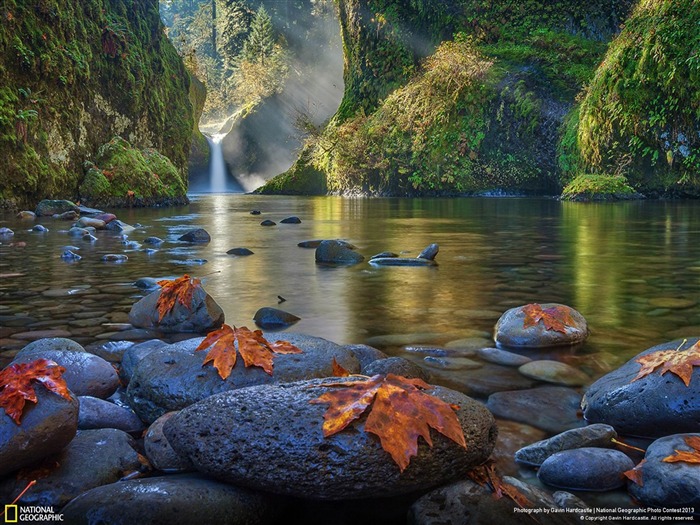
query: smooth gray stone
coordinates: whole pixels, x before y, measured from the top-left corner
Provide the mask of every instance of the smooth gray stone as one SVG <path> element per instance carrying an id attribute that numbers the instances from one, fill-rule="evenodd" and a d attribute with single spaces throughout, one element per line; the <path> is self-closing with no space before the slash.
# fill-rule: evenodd
<path id="1" fill-rule="evenodd" d="M 79 430 L 110 428 L 115 429 L 130 433 L 142 431 L 145 427 L 144 423 L 139 419 L 133 411 L 107 401 L 89 396 L 79 396 L 80 406 L 78 425 Z"/>
<path id="2" fill-rule="evenodd" d="M 299 224 L 302 222 L 298 217 L 294 216 L 291 216 L 281 220 L 280 223 L 285 224 Z"/>
<path id="3" fill-rule="evenodd" d="M 377 360 L 389 357 L 387 354 L 371 346 L 363 344 L 354 344 L 352 345 L 346 345 L 342 347 L 348 350 L 357 358 L 360 363 L 362 373 L 366 375 L 365 373 L 367 366 Z"/>
<path id="4" fill-rule="evenodd" d="M 492 348 L 482 348 L 477 351 L 477 355 L 486 361 L 505 366 L 521 366 L 531 361 L 531 358 L 512 352 L 497 348 Z"/>
<path id="5" fill-rule="evenodd" d="M 540 467 L 537 474 L 538 479 L 548 485 L 569 490 L 594 491 L 599 492 L 613 490 L 624 486 L 626 478 L 622 474 L 634 467 L 634 462 L 627 455 L 617 450 L 603 448 L 585 447 L 561 451 L 552 455 L 545 460 Z"/>
<path id="6" fill-rule="evenodd" d="M 267 219 L 260 223 L 260 225 L 266 227 L 271 226 L 275 226 L 276 224 L 274 221 Z"/>
<path id="7" fill-rule="evenodd" d="M 237 248 L 233 248 L 227 251 L 226 253 L 230 255 L 243 256 L 253 255 L 255 253 L 254 252 L 244 247 L 239 247 Z"/>
<path id="8" fill-rule="evenodd" d="M 104 262 L 123 263 L 128 261 L 128 257 L 127 255 L 119 254 L 106 254 L 101 257 L 101 260 Z"/>
<path id="9" fill-rule="evenodd" d="M 263 329 L 277 329 L 290 326 L 300 320 L 301 318 L 293 314 L 276 308 L 268 307 L 262 307 L 256 312 L 253 319 L 257 326 Z"/>
<path id="10" fill-rule="evenodd" d="M 197 228 L 189 231 L 184 234 L 178 238 L 178 240 L 193 243 L 207 243 L 211 241 L 211 236 L 205 229 L 201 228 Z"/>
<path id="11" fill-rule="evenodd" d="M 310 402 L 329 390 L 322 384 L 342 382 L 343 377 L 245 388 L 211 396 L 183 410 L 165 424 L 164 432 L 175 451 L 190 458 L 198 470 L 234 484 L 281 494 L 321 500 L 340 500 L 370 497 L 387 497 L 429 489 L 461 477 L 466 470 L 484 461 L 492 451 L 497 433 L 494 418 L 481 404 L 457 392 L 437 386 L 425 392 L 460 407 L 456 413 L 468 444 L 467 450 L 437 432 L 430 433 L 434 444 L 431 449 L 422 439 L 418 443 L 418 453 L 403 472 L 382 447 L 375 435 L 364 432 L 364 419 L 357 420 L 347 429 L 327 438 L 323 436 L 322 426 L 327 405 Z"/>
<path id="12" fill-rule="evenodd" d="M 135 344 L 127 349 L 122 356 L 121 365 L 119 372 L 120 378 L 127 383 L 129 382 L 136 364 L 147 354 L 155 350 L 169 346 L 168 343 L 158 339 L 154 339 L 140 343 Z"/>
<path id="13" fill-rule="evenodd" d="M 159 245 L 164 242 L 161 238 L 155 236 L 151 236 L 144 239 L 143 243 L 149 245 Z"/>
<path id="14" fill-rule="evenodd" d="M 363 374 L 370 376 L 379 374 L 386 375 L 390 373 L 408 378 L 417 378 L 427 382 L 430 377 L 429 373 L 413 362 L 401 357 L 389 357 L 385 359 L 376 360 L 370 364 L 363 370 Z"/>
<path id="15" fill-rule="evenodd" d="M 515 461 L 519 463 L 534 466 L 539 466 L 549 457 L 555 453 L 565 450 L 577 448 L 588 447 L 610 448 L 614 447 L 613 439 L 617 438 L 617 433 L 613 427 L 603 424 L 593 424 L 588 426 L 569 430 L 542 441 L 537 442 L 522 448 L 515 453 Z"/>
<path id="16" fill-rule="evenodd" d="M 369 260 L 369 264 L 377 266 L 405 266 L 414 267 L 437 266 L 437 262 L 433 260 L 420 258 L 386 257 L 378 257 Z"/>
<path id="17" fill-rule="evenodd" d="M 552 360 L 533 360 L 519 367 L 519 372 L 527 377 L 540 381 L 568 386 L 583 386 L 588 384 L 592 380 L 589 376 L 583 372 L 565 363 Z"/>
<path id="18" fill-rule="evenodd" d="M 66 200 L 58 200 L 44 199 L 38 203 L 35 212 L 36 217 L 59 215 L 63 213 L 71 211 L 74 212 L 79 212 L 79 208 L 73 202 Z"/>
<path id="19" fill-rule="evenodd" d="M 573 325 L 565 327 L 565 333 L 554 330 L 547 330 L 543 322 L 539 321 L 536 325 L 526 328 L 524 326 L 525 315 L 523 311 L 523 306 L 509 309 L 501 316 L 496 325 L 494 338 L 496 343 L 507 347 L 540 348 L 562 346 L 568 346 L 583 342 L 587 337 L 589 332 L 585 318 L 577 311 L 567 306 L 556 303 L 541 303 L 542 310 L 554 307 L 567 308 L 573 320 Z"/>
<path id="20" fill-rule="evenodd" d="M 196 470 L 187 457 L 183 457 L 179 455 L 174 451 L 163 432 L 163 427 L 166 422 L 178 412 L 176 410 L 163 415 L 151 424 L 144 436 L 144 448 L 146 456 L 155 469 L 167 472 L 184 472 Z"/>
<path id="21" fill-rule="evenodd" d="M 434 260 L 437 255 L 439 251 L 439 245 L 436 243 L 432 243 L 421 251 L 417 257 L 423 259 Z"/>
<path id="22" fill-rule="evenodd" d="M 364 260 L 363 256 L 352 249 L 348 243 L 338 240 L 323 240 L 318 245 L 315 252 L 315 261 L 318 263 L 341 264 L 356 264 Z"/>

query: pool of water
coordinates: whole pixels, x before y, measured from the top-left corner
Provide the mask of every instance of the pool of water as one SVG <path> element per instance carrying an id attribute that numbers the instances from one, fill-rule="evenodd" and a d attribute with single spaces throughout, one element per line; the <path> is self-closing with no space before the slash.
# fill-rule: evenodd
<path id="1" fill-rule="evenodd" d="M 227 323 L 252 327 L 254 313 L 262 306 L 277 306 L 302 318 L 290 329 L 344 343 L 368 343 L 425 365 L 424 356 L 405 351 L 409 344 L 444 345 L 462 338 L 475 347 L 489 345 L 494 324 L 505 309 L 533 302 L 562 302 L 579 310 L 587 318 L 592 335 L 582 348 L 557 351 L 556 357 L 585 370 L 592 380 L 650 346 L 676 338 L 700 335 L 700 205 L 689 201 L 644 201 L 582 204 L 530 198 L 410 199 L 348 199 L 333 197 L 267 197 L 238 194 L 193 195 L 191 204 L 181 208 L 115 210 L 123 222 L 142 225 L 127 238 L 140 243 L 150 235 L 166 240 L 154 254 L 125 244 L 119 234 L 99 230 L 93 243 L 66 235 L 71 223 L 47 218 L 26 222 L 6 213 L 0 216 L 0 225 L 16 231 L 0 244 L 0 358 L 8 359 L 39 332 L 61 330 L 83 344 L 128 337 L 127 314 L 132 304 L 145 294 L 132 284 L 140 277 L 174 278 L 186 273 L 202 278 L 206 289 L 224 309 Z M 302 240 L 339 238 L 351 242 L 366 257 L 386 250 L 414 257 L 431 242 L 440 244 L 436 268 L 374 267 L 365 262 L 353 266 L 329 267 L 315 264 L 314 250 L 297 247 Z M 207 229 L 213 239 L 206 245 L 189 245 L 176 239 L 196 226 Z M 71 264 L 59 258 L 65 245 L 75 245 L 82 260 Z M 125 253 L 129 261 L 120 264 L 101 262 L 102 254 Z M 225 253 L 233 247 L 248 247 L 255 255 L 240 258 Z M 298 215 L 302 224 L 279 224 L 281 218 Z M 46 234 L 28 231 L 37 222 L 50 229 Z M 264 218 L 279 223 L 275 227 L 260 226 Z"/>

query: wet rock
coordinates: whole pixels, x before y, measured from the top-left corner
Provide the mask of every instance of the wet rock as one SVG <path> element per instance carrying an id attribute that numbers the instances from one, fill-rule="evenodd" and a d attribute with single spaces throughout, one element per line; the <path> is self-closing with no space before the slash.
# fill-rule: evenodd
<path id="1" fill-rule="evenodd" d="M 143 241 L 144 244 L 149 245 L 159 245 L 163 243 L 164 241 L 158 237 L 154 236 L 146 237 Z"/>
<path id="2" fill-rule="evenodd" d="M 284 503 L 270 496 L 236 487 L 194 474 L 182 474 L 169 476 L 130 480 L 98 487 L 87 492 L 69 503 L 62 511 L 65 521 L 73 525 L 130 525 L 142 523 L 177 525 L 190 525 L 194 523 L 228 525 L 273 525 L 279 522 Z"/>
<path id="3" fill-rule="evenodd" d="M 301 220 L 297 217 L 295 216 L 291 216 L 281 220 L 280 223 L 285 224 L 300 224 Z"/>
<path id="4" fill-rule="evenodd" d="M 427 356 L 423 359 L 426 365 L 432 368 L 443 370 L 464 370 L 481 368 L 484 364 L 465 357 L 451 357 Z"/>
<path id="5" fill-rule="evenodd" d="M 663 462 L 665 457 L 677 455 L 676 451 L 694 451 L 685 440 L 690 437 L 700 439 L 700 434 L 674 434 L 656 440 L 648 448 L 645 456 L 646 462 L 638 468 L 641 472 L 643 482 L 641 486 L 632 482 L 628 482 L 628 492 L 644 506 L 653 507 L 694 507 L 697 514 L 700 504 L 700 484 L 698 480 L 698 465 L 684 462 Z"/>
<path id="6" fill-rule="evenodd" d="M 116 372 L 110 363 L 99 357 L 88 353 L 84 351 L 80 352 L 72 351 L 43 349 L 39 348 L 31 349 L 29 344 L 17 354 L 13 362 L 30 362 L 40 358 L 49 359 L 66 368 L 63 376 L 70 390 L 77 396 L 87 395 L 102 398 L 108 398 L 119 386 L 119 380 Z"/>
<path id="7" fill-rule="evenodd" d="M 83 258 L 79 255 L 70 250 L 64 250 L 61 255 L 60 258 L 67 261 L 78 261 L 82 259 Z"/>
<path id="8" fill-rule="evenodd" d="M 68 235 L 74 237 L 81 237 L 81 238 L 87 235 L 91 235 L 90 232 L 86 229 L 77 227 L 73 226 L 75 227 L 71 227 L 68 231 Z"/>
<path id="9" fill-rule="evenodd" d="M 166 412 L 181 409 L 216 393 L 256 385 L 295 381 L 320 377 L 329 377 L 333 375 L 332 362 L 333 358 L 350 373 L 359 373 L 359 363 L 350 351 L 325 339 L 294 333 L 275 334 L 267 333 L 264 337 L 271 342 L 285 340 L 302 349 L 303 354 L 278 354 L 274 359 L 273 375 L 268 375 L 260 367 L 244 367 L 242 362 L 233 368 L 229 377 L 224 381 L 211 365 L 202 366 L 207 351 L 194 352 L 204 338 L 197 338 L 173 344 L 162 350 L 155 350 L 143 357 L 134 369 L 127 391 L 130 403 L 139 417 L 147 422 L 152 422 Z"/>
<path id="10" fill-rule="evenodd" d="M 498 432 L 498 438 L 493 452 L 491 458 L 495 463 L 495 468 L 499 475 L 510 475 L 519 476 L 521 467 L 513 460 L 515 452 L 527 445 L 545 438 L 547 434 L 542 430 L 526 424 L 499 419 L 497 420 Z"/>
<path id="11" fill-rule="evenodd" d="M 5 227 L 0 227 L 0 237 L 9 237 L 14 235 L 14 231 L 9 228 Z"/>
<path id="12" fill-rule="evenodd" d="M 105 262 L 122 263 L 123 263 L 129 260 L 127 255 L 119 254 L 106 254 L 101 257 L 101 261 Z"/>
<path id="13" fill-rule="evenodd" d="M 106 223 L 105 229 L 111 231 L 128 234 L 132 233 L 136 229 L 132 226 L 118 219 L 114 219 Z"/>
<path id="14" fill-rule="evenodd" d="M 189 231 L 184 234 L 178 238 L 178 240 L 193 243 L 207 243 L 211 241 L 210 234 L 206 230 L 201 228 L 197 228 Z"/>
<path id="15" fill-rule="evenodd" d="M 564 491 L 557 491 L 552 494 L 554 500 L 559 507 L 563 509 L 588 509 L 589 507 L 586 503 L 579 498 L 572 494 L 568 492 Z"/>
<path id="16" fill-rule="evenodd" d="M 67 211 L 60 214 L 55 214 L 51 216 L 53 219 L 71 221 L 75 220 L 79 218 L 79 213 L 74 211 Z"/>
<path id="17" fill-rule="evenodd" d="M 362 373 L 364 374 L 367 366 L 379 359 L 384 359 L 388 357 L 388 355 L 381 351 L 371 346 L 363 344 L 355 344 L 353 345 L 346 345 L 342 348 L 349 350 L 359 361 Z"/>
<path id="18" fill-rule="evenodd" d="M 83 241 L 92 243 L 97 241 L 98 240 L 96 236 L 89 234 L 87 234 L 82 237 L 82 239 Z"/>
<path id="19" fill-rule="evenodd" d="M 381 257 L 377 257 L 369 260 L 369 264 L 376 266 L 406 266 L 413 267 L 432 266 L 436 266 L 437 264 L 434 260 L 419 258 L 389 257 L 385 258 Z"/>
<path id="20" fill-rule="evenodd" d="M 525 364 L 519 367 L 519 372 L 525 376 L 536 380 L 569 386 L 582 386 L 590 383 L 590 377 L 583 372 L 567 364 L 551 360 L 536 360 Z"/>
<path id="21" fill-rule="evenodd" d="M 326 405 L 309 403 L 328 390 L 323 381 L 336 382 L 341 378 L 245 388 L 212 396 L 183 410 L 164 425 L 164 432 L 176 452 L 188 456 L 198 470 L 239 485 L 307 498 L 336 500 L 369 497 L 385 497 L 422 490 L 454 480 L 471 467 L 484 461 L 494 446 L 496 431 L 493 417 L 482 405 L 459 393 L 438 386 L 426 392 L 461 407 L 457 413 L 469 447 L 465 449 L 438 433 L 432 433 L 433 449 L 420 440 L 417 454 L 403 473 L 381 447 L 375 436 L 365 432 L 363 420 L 351 424 L 351 428 L 327 438 L 323 437 L 322 426 Z M 255 466 L 266 465 L 264 470 Z"/>
<path id="22" fill-rule="evenodd" d="M 142 431 L 145 427 L 143 423 L 133 411 L 117 405 L 108 401 L 88 396 L 79 396 L 80 406 L 78 426 L 79 430 L 108 428 L 121 430 L 129 433 Z"/>
<path id="23" fill-rule="evenodd" d="M 253 255 L 255 253 L 247 248 L 241 247 L 236 247 L 238 248 L 233 248 L 227 251 L 226 253 L 230 255 L 243 256 Z"/>
<path id="24" fill-rule="evenodd" d="M 51 330 L 35 330 L 27 332 L 16 333 L 12 335 L 12 338 L 15 339 L 27 341 L 33 341 L 42 339 L 47 338 L 60 338 L 67 337 L 71 336 L 70 332 L 60 329 L 55 329 Z"/>
<path id="25" fill-rule="evenodd" d="M 364 260 L 364 257 L 349 247 L 347 242 L 336 240 L 323 240 L 317 247 L 315 253 L 315 260 L 317 263 L 340 264 L 356 264 Z"/>
<path id="26" fill-rule="evenodd" d="M 64 450 L 57 455 L 52 463 L 59 465 L 50 471 L 46 477 L 39 477 L 36 484 L 20 499 L 19 504 L 61 507 L 84 492 L 99 486 L 116 482 L 127 473 L 137 471 L 141 466 L 136 452 L 133 448 L 133 439 L 127 434 L 121 431 L 112 429 L 81 430 Z M 26 480 L 9 479 L 0 486 L 0 493 L 19 494 L 26 484 Z"/>
<path id="27" fill-rule="evenodd" d="M 484 360 L 496 364 L 507 366 L 521 366 L 531 361 L 532 360 L 528 357 L 501 349 L 488 347 L 490 348 L 482 348 L 477 351 L 477 355 Z"/>
<path id="28" fill-rule="evenodd" d="M 570 307 L 556 303 L 544 303 L 540 305 L 543 310 L 550 308 L 561 308 L 566 310 L 573 320 L 573 326 L 565 326 L 565 333 L 553 330 L 547 330 L 542 321 L 533 326 L 526 328 L 524 326 L 525 314 L 522 307 L 513 308 L 505 312 L 498 321 L 495 328 L 495 340 L 497 344 L 505 346 L 516 347 L 537 348 L 570 345 L 582 342 L 588 337 L 588 328 L 585 318 L 578 312 Z"/>
<path id="29" fill-rule="evenodd" d="M 146 456 L 150 462 L 156 469 L 168 472 L 189 471 L 196 470 L 188 458 L 179 456 L 172 448 L 163 432 L 163 425 L 178 412 L 174 411 L 165 414 L 160 417 L 150 425 L 144 437 L 144 447 Z"/>
<path id="30" fill-rule="evenodd" d="M 70 339 L 59 337 L 55 337 L 51 338 L 46 338 L 34 341 L 23 347 L 22 352 L 28 353 L 33 352 L 37 352 L 49 350 L 56 350 L 70 352 L 85 352 L 85 349 L 78 343 Z"/>
<path id="31" fill-rule="evenodd" d="M 424 345 L 407 345 L 402 348 L 403 351 L 413 354 L 420 354 L 428 356 L 439 357 L 445 357 L 450 355 L 450 350 L 443 347 L 438 346 Z"/>
<path id="32" fill-rule="evenodd" d="M 135 327 L 158 330 L 165 333 L 189 332 L 204 333 L 220 328 L 224 322 L 224 312 L 212 296 L 207 293 L 202 286 L 197 286 L 193 294 L 191 303 L 189 307 L 180 303 L 176 302 L 173 308 L 161 318 L 156 305 L 162 290 L 158 289 L 141 299 L 133 305 L 129 313 L 129 322 Z"/>
<path id="33" fill-rule="evenodd" d="M 674 433 L 700 432 L 700 367 L 693 367 L 690 384 L 686 386 L 680 378 L 671 372 L 661 375 L 658 370 L 636 381 L 633 381 L 642 367 L 635 359 L 662 350 L 675 350 L 681 346 L 684 340 L 676 340 L 655 346 L 639 354 L 617 369 L 603 376 L 589 387 L 584 396 L 582 403 L 584 416 L 589 422 L 605 423 L 615 427 L 618 433 L 644 437 L 660 437 Z M 697 337 L 687 339 L 682 349 L 687 349 L 698 341 Z"/>
<path id="34" fill-rule="evenodd" d="M 257 326 L 265 330 L 270 329 L 278 329 L 287 327 L 299 321 L 300 318 L 288 312 L 278 309 L 270 307 L 265 307 L 258 309 L 253 318 Z"/>
<path id="35" fill-rule="evenodd" d="M 137 249 L 141 247 L 141 244 L 136 241 L 122 240 L 122 245 L 127 249 Z"/>
<path id="36" fill-rule="evenodd" d="M 626 479 L 622 473 L 634 467 L 634 462 L 625 454 L 617 450 L 589 447 L 584 447 L 557 452 L 546 459 L 539 468 L 537 476 L 539 480 L 548 485 L 569 490 L 598 491 L 607 491 L 622 487 L 626 484 Z"/>
<path id="37" fill-rule="evenodd" d="M 138 343 L 126 349 L 122 357 L 119 373 L 121 379 L 127 383 L 130 381 L 134 368 L 139 361 L 148 354 L 157 349 L 163 348 L 168 346 L 168 343 L 158 339 L 153 339 L 142 343 Z"/>
<path id="38" fill-rule="evenodd" d="M 105 229 L 106 224 L 105 221 L 99 219 L 87 217 L 81 217 L 78 221 L 77 226 L 84 228 L 92 227 L 98 230 Z"/>
<path id="39" fill-rule="evenodd" d="M 364 375 L 373 376 L 379 374 L 385 375 L 390 373 L 408 378 L 416 378 L 429 382 L 430 376 L 426 371 L 416 364 L 402 357 L 388 357 L 388 358 L 377 360 L 368 365 L 363 371 Z"/>
<path id="40" fill-rule="evenodd" d="M 547 386 L 528 390 L 497 392 L 488 397 L 487 406 L 495 416 L 526 423 L 546 431 L 557 433 L 583 426 L 583 420 L 578 416 L 578 412 L 581 396 L 577 391 L 564 387 Z"/>
<path id="41" fill-rule="evenodd" d="M 129 348 L 135 344 L 133 341 L 110 341 L 105 343 L 99 342 L 93 343 L 85 347 L 85 351 L 92 354 L 100 357 L 111 363 L 120 363 L 122 360 L 124 352 Z"/>
<path id="42" fill-rule="evenodd" d="M 31 220 L 35 219 L 36 215 L 33 211 L 20 211 L 16 216 L 16 218 L 23 220 Z"/>
<path id="43" fill-rule="evenodd" d="M 612 426 L 601 424 L 594 424 L 585 427 L 569 430 L 545 440 L 539 441 L 522 448 L 515 453 L 515 461 L 519 463 L 538 467 L 549 457 L 559 451 L 588 447 L 605 448 L 613 448 L 615 444 L 611 441 L 617 437 L 617 433 Z"/>
<path id="44" fill-rule="evenodd" d="M 417 257 L 417 258 L 421 259 L 434 260 L 437 255 L 439 251 L 439 245 L 435 243 L 432 243 L 421 251 Z"/>
<path id="45" fill-rule="evenodd" d="M 37 403 L 26 403 L 21 420 L 21 425 L 17 425 L 4 411 L 0 411 L 0 476 L 34 463 L 63 449 L 74 437 L 77 431 L 79 403 L 73 396 L 70 401 L 49 391 L 39 384 L 34 382 Z"/>
<path id="46" fill-rule="evenodd" d="M 261 213 L 261 211 L 259 210 L 251 210 L 249 213 L 252 215 L 260 215 Z"/>
<path id="47" fill-rule="evenodd" d="M 378 258 L 386 258 L 399 257 L 399 255 L 393 252 L 385 251 L 374 255 L 370 257 L 370 260 Z"/>
<path id="48" fill-rule="evenodd" d="M 34 212 L 37 217 L 48 216 L 52 216 L 57 214 L 61 214 L 65 212 L 71 211 L 79 213 L 79 208 L 73 202 L 66 200 L 52 200 L 46 199 L 39 202 Z"/>
<path id="49" fill-rule="evenodd" d="M 153 290 L 159 287 L 158 283 L 159 279 L 147 277 L 143 277 L 145 278 L 140 278 L 135 281 L 134 284 L 137 288 L 144 290 Z"/>
<path id="50" fill-rule="evenodd" d="M 101 212 L 94 215 L 93 218 L 99 220 L 103 221 L 106 225 L 107 224 L 111 222 L 117 218 L 115 214 Z M 83 213 L 85 212 L 80 212 Z"/>
<path id="51" fill-rule="evenodd" d="M 274 221 L 267 219 L 260 223 L 261 226 L 267 227 L 271 226 L 275 226 L 276 224 Z"/>
<path id="52" fill-rule="evenodd" d="M 318 247 L 323 240 L 319 239 L 315 239 L 317 240 L 311 240 L 303 241 L 298 243 L 297 246 L 303 248 L 312 248 L 314 249 Z"/>
<path id="53" fill-rule="evenodd" d="M 458 374 L 450 372 L 442 372 L 436 369 L 432 371 L 435 382 L 439 376 L 442 384 L 470 395 L 480 397 L 487 397 L 497 392 L 531 389 L 538 383 L 519 374 L 516 369 L 492 364 L 485 364 L 482 368 L 462 371 Z"/>
<path id="54" fill-rule="evenodd" d="M 40 224 L 34 225 L 31 229 L 32 232 L 43 233 L 45 233 L 49 231 L 49 229 L 44 226 Z"/>

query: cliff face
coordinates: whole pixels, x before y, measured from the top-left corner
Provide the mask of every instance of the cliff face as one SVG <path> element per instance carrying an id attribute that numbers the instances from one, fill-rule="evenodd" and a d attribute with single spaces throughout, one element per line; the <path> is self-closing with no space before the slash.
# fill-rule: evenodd
<path id="1" fill-rule="evenodd" d="M 138 148 L 155 148 L 172 160 L 181 174 L 185 174 L 194 124 L 192 104 L 188 98 L 189 77 L 179 57 L 166 37 L 159 17 L 157 0 L 83 0 L 77 3 L 54 0 L 5 0 L 0 8 L 0 154 L 5 160 L 0 172 L 0 201 L 15 206 L 30 205 L 43 197 L 65 197 L 79 199 L 78 188 L 83 176 L 83 162 L 93 158 L 99 147 L 119 134 Z"/>
<path id="2" fill-rule="evenodd" d="M 395 195 L 468 193 L 489 190 L 555 192 L 560 189 L 557 149 L 561 126 L 583 85 L 591 79 L 608 43 L 630 11 L 634 0 L 595 0 L 588 2 L 569 0 L 525 0 L 521 1 L 459 0 L 452 2 L 425 0 L 338 0 L 345 61 L 345 93 L 340 108 L 320 139 L 310 142 L 291 171 L 270 182 L 262 191 L 284 192 L 291 183 L 295 188 L 306 187 L 298 178 L 325 176 L 327 188 L 333 192 Z"/>

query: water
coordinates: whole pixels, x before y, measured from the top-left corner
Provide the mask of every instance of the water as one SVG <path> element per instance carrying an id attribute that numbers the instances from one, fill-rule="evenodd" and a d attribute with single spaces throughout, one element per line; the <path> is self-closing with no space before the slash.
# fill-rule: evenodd
<path id="1" fill-rule="evenodd" d="M 495 322 L 505 309 L 532 302 L 561 302 L 577 308 L 588 320 L 592 336 L 583 348 L 558 352 L 557 358 L 578 366 L 594 379 L 652 345 L 675 338 L 700 335 L 700 209 L 695 202 L 631 202 L 611 204 L 564 203 L 547 199 L 346 199 L 331 197 L 266 197 L 238 194 L 194 195 L 192 204 L 183 208 L 118 210 L 120 220 L 144 225 L 128 237 L 139 242 L 153 234 L 166 240 L 158 251 L 148 256 L 143 247 L 127 249 L 117 233 L 97 232 L 98 240 L 91 244 L 63 233 L 71 223 L 49 219 L 37 220 L 51 230 L 43 234 L 28 232 L 34 223 L 21 222 L 7 214 L 0 216 L 0 224 L 17 232 L 0 245 L 0 357 L 8 358 L 39 330 L 63 330 L 83 344 L 123 337 L 128 310 L 145 293 L 131 285 L 139 277 L 173 278 L 186 273 L 204 278 L 205 287 L 224 309 L 228 324 L 253 326 L 252 317 L 260 306 L 277 306 L 302 318 L 292 329 L 343 343 L 371 343 L 393 354 L 404 355 L 424 365 L 423 356 L 404 351 L 403 344 L 441 344 L 470 337 L 474 346 L 487 345 Z M 313 250 L 296 247 L 301 240 L 333 238 L 348 239 L 365 256 L 388 250 L 415 257 L 428 243 L 439 243 L 438 268 L 373 267 L 365 263 L 349 267 L 326 267 L 315 264 Z M 203 226 L 213 237 L 208 245 L 189 245 L 176 240 L 183 232 Z M 80 262 L 68 263 L 58 258 L 64 245 L 79 246 Z M 299 216 L 303 224 L 260 227 L 262 219 L 280 220 L 293 214 Z M 130 259 L 122 264 L 100 262 L 105 253 L 125 253 Z M 226 255 L 227 249 L 246 246 L 255 254 L 244 258 Z M 249 214 L 252 209 L 262 210 L 260 217 Z M 278 295 L 287 300 L 278 305 Z"/>
<path id="2" fill-rule="evenodd" d="M 229 181 L 227 175 L 227 170 L 224 159 L 222 145 L 222 141 L 227 133 L 218 133 L 211 136 L 205 135 L 210 147 L 209 187 L 209 191 L 213 193 L 221 193 L 229 191 L 242 192 L 242 189 L 237 181 Z"/>

